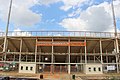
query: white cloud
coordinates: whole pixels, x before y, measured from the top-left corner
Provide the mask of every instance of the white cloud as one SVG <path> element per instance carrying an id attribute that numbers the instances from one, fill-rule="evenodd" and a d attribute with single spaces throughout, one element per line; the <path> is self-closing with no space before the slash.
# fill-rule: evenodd
<path id="1" fill-rule="evenodd" d="M 116 0 L 113 2 L 115 14 L 116 18 L 120 18 L 120 11 L 119 13 L 120 9 L 120 0 Z M 106 12 L 108 12 L 112 17 L 112 11 L 111 4 L 107 3 L 109 2 L 105 2 L 100 4 L 99 3 L 98 7 L 104 7 Z"/>
<path id="2" fill-rule="evenodd" d="M 40 5 L 44 5 L 49 6 L 49 5 L 60 1 L 62 0 L 38 0 Z"/>
<path id="3" fill-rule="evenodd" d="M 82 11 L 81 8 L 76 9 L 78 10 L 71 12 L 73 13 L 68 14 L 68 17 L 75 17 L 76 15 L 80 15 L 81 11 Z"/>
<path id="4" fill-rule="evenodd" d="M 51 4 L 59 2 L 63 2 L 64 5 L 59 8 L 65 11 L 66 11 L 72 8 L 74 9 L 78 8 L 80 8 L 75 11 L 71 12 L 73 13 L 68 14 L 68 17 L 74 17 L 76 15 L 80 14 L 80 16 L 76 18 L 67 18 L 61 21 L 63 22 L 59 23 L 61 25 L 68 30 L 84 30 L 101 31 L 113 31 L 112 18 L 112 13 L 110 4 L 108 2 L 104 2 L 98 5 L 94 5 L 90 7 L 84 11 L 81 11 L 80 6 L 84 4 L 89 3 L 91 5 L 94 0 L 13 0 L 13 5 L 12 9 L 11 22 L 18 26 L 32 26 L 40 21 L 41 21 L 42 15 L 43 14 L 37 14 L 31 11 L 30 8 L 36 4 L 49 6 Z M 8 10 L 9 5 L 8 5 L 10 0 L 0 0 L 0 19 L 5 21 L 7 20 L 7 16 Z M 115 0 L 114 2 L 115 8 L 115 13 L 117 18 L 120 18 L 120 2 L 119 0 Z M 51 22 L 53 21 L 55 20 L 51 20 Z M 91 2 L 91 3 L 88 2 L 92 1 Z"/>
<path id="5" fill-rule="evenodd" d="M 15 24 L 15 26 L 32 26 L 40 21 L 41 21 L 42 14 L 41 16 L 41 14 L 37 14 L 31 11 L 30 8 L 36 4 L 37 4 L 37 0 L 13 0 L 13 3 L 11 15 L 11 22 Z M 8 20 L 7 19 L 8 14 L 9 4 L 10 0 L 0 0 L 0 19 L 4 21 Z"/>
<path id="6" fill-rule="evenodd" d="M 87 2 L 89 0 L 63 0 L 61 1 L 65 4 L 59 8 L 65 11 L 69 10 L 71 8 L 75 9 L 73 8 L 80 6 L 82 4 L 84 3 L 82 2 Z"/>
<path id="7" fill-rule="evenodd" d="M 76 18 L 67 18 L 63 19 L 61 23 L 59 24 L 61 25 L 68 30 L 82 30 L 87 31 L 85 30 L 90 31 L 114 31 L 114 29 L 112 20 L 112 16 L 111 5 L 107 2 L 103 2 L 105 3 L 102 3 L 98 5 L 94 5 L 90 7 L 89 7 L 85 10 L 81 12 L 80 11 L 80 16 Z M 119 10 L 120 8 L 120 0 L 119 2 L 118 0 L 114 2 L 115 8 L 116 17 L 119 18 L 120 16 Z"/>
<path id="8" fill-rule="evenodd" d="M 119 18 L 120 18 L 120 0 L 116 0 L 115 2 L 114 0 L 115 11 L 116 17 Z"/>
<path id="9" fill-rule="evenodd" d="M 91 32 L 91 30 L 96 31 L 105 31 L 109 29 L 110 27 L 111 29 L 112 19 L 110 16 L 110 14 L 105 11 L 104 7 L 91 7 L 89 8 L 84 12 L 82 12 L 80 18 L 86 22 L 86 30 L 90 30 Z"/>
<path id="10" fill-rule="evenodd" d="M 66 18 L 68 19 L 64 19 L 60 24 L 61 25 L 69 31 L 70 30 L 79 30 L 80 31 L 85 30 L 86 23 L 81 19 L 77 18 Z"/>
<path id="11" fill-rule="evenodd" d="M 66 11 L 70 9 L 70 8 L 74 8 L 73 9 L 82 5 L 83 5 L 84 2 L 88 3 L 87 2 L 91 0 L 39 0 L 39 4 L 42 5 L 50 6 L 48 5 L 59 2 L 63 2 L 63 6 L 60 7 L 60 9 Z"/>

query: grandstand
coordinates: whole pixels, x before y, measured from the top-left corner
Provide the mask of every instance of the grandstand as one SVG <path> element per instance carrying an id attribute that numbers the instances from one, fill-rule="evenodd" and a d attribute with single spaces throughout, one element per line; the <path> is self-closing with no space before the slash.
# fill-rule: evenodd
<path id="1" fill-rule="evenodd" d="M 1 43 L 0 50 L 0 62 L 5 64 L 6 63 L 15 63 L 15 69 L 13 70 L 17 70 L 20 73 L 43 73 L 47 72 L 54 73 L 59 73 L 59 72 L 63 73 L 67 73 L 69 74 L 73 72 L 76 73 L 76 72 L 88 74 L 95 74 L 114 73 L 119 73 L 120 70 L 119 55 L 120 34 L 118 33 L 116 38 L 114 33 L 108 32 L 98 32 L 78 31 L 18 31 L 14 32 L 10 31 L 9 30 L 6 45 L 6 52 L 3 52 L 4 38 L 5 35 L 4 32 L 0 32 L 0 45 Z"/>

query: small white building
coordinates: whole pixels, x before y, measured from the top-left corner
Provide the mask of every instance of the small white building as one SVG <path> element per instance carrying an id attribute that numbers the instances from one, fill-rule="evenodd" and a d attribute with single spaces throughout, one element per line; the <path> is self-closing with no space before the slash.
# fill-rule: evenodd
<path id="1" fill-rule="evenodd" d="M 19 66 L 19 73 L 36 73 L 36 64 L 32 63 L 29 63 L 25 62 L 27 63 L 20 63 Z"/>
<path id="2" fill-rule="evenodd" d="M 91 63 L 89 64 L 90 63 L 84 65 L 84 73 L 87 74 L 103 74 L 102 65 L 102 64 L 97 63 L 99 64 L 96 63 Z"/>

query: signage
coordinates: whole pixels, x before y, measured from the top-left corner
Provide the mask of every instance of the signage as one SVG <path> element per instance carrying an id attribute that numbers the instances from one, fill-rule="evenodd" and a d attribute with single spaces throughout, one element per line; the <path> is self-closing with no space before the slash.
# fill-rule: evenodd
<path id="1" fill-rule="evenodd" d="M 86 43 L 84 42 L 69 42 L 71 43 L 67 42 L 39 42 L 38 41 L 37 46 L 86 46 Z"/>
<path id="2" fill-rule="evenodd" d="M 52 46 L 52 43 L 45 42 L 47 43 L 43 42 L 45 43 L 38 43 L 37 46 Z"/>
<path id="3" fill-rule="evenodd" d="M 115 70 L 115 66 L 107 66 L 107 70 Z"/>
<path id="4" fill-rule="evenodd" d="M 84 42 L 70 42 L 70 46 L 86 46 L 86 43 Z"/>
<path id="5" fill-rule="evenodd" d="M 55 46 L 68 46 L 70 44 L 67 42 L 53 42 L 52 45 Z"/>

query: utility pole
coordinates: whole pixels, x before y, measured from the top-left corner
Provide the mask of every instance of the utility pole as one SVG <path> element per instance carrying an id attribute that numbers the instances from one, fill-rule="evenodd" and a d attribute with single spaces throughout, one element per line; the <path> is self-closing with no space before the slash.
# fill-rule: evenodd
<path id="1" fill-rule="evenodd" d="M 7 39 L 8 31 L 10 19 L 11 12 L 12 6 L 12 0 L 10 0 L 10 4 L 9 9 L 7 22 L 5 35 L 4 42 L 3 53 L 6 53 Z"/>
<path id="2" fill-rule="evenodd" d="M 111 5 L 112 9 L 113 21 L 115 33 L 115 38 L 117 38 L 117 31 L 116 22 L 114 10 L 113 0 L 112 0 Z"/>
<path id="3" fill-rule="evenodd" d="M 10 19 L 11 10 L 12 6 L 12 0 L 10 0 L 10 4 L 9 9 L 7 22 L 5 34 L 4 42 L 3 51 L 3 57 L 5 62 L 6 60 L 6 51 L 7 53 L 6 49 L 7 45 L 7 40 L 8 30 Z"/>
<path id="4" fill-rule="evenodd" d="M 119 51 L 118 40 L 117 31 L 116 22 L 114 9 L 113 0 L 112 0 L 111 5 L 112 9 L 113 21 L 115 33 L 115 48 L 116 52 L 114 53 L 116 53 L 116 57 L 117 69 L 117 73 L 119 73 L 119 63 L 118 65 L 119 61 Z"/>

